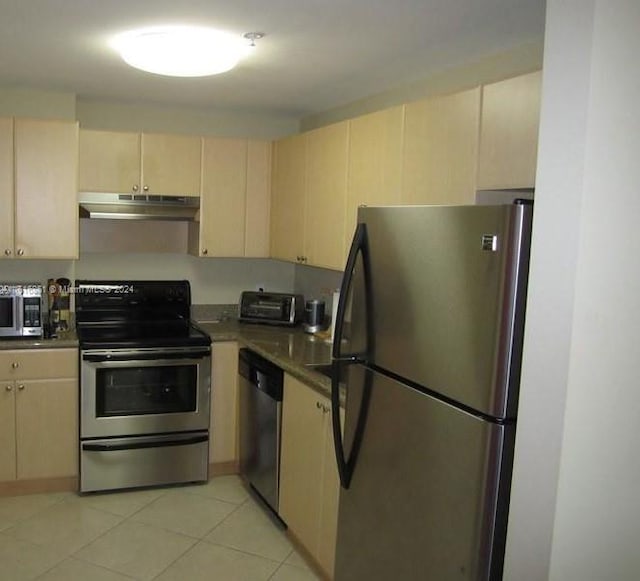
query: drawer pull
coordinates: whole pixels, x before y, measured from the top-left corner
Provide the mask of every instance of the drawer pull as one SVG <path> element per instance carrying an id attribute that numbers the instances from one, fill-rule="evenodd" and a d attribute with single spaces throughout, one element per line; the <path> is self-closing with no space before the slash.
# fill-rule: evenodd
<path id="1" fill-rule="evenodd" d="M 13 390 L 13 386 L 11 385 L 7 385 L 6 384 L 5 389 L 7 392 L 11 392 Z"/>
<path id="2" fill-rule="evenodd" d="M 15 369 L 19 368 L 19 363 L 17 362 L 12 362 L 11 367 L 13 368 L 11 369 Z"/>
<path id="3" fill-rule="evenodd" d="M 19 386 L 18 384 L 18 390 L 23 391 L 25 389 L 25 385 L 24 384 L 20 384 Z"/>

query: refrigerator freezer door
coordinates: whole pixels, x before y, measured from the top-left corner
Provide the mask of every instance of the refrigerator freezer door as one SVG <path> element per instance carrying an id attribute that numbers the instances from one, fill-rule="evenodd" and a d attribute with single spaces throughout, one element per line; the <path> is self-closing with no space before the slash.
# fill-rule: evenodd
<path id="1" fill-rule="evenodd" d="M 431 579 L 441 581 L 468 579 L 476 581 L 499 579 L 501 573 L 509 479 L 500 477 L 510 470 L 513 439 L 513 425 L 503 426 L 480 419 L 380 374 L 371 372 L 370 395 L 363 438 L 349 489 L 341 489 L 335 576 L 336 581 L 386 581 L 393 579 L 407 581 Z M 353 438 L 354 426 L 360 413 L 360 390 L 366 370 L 353 365 L 350 369 L 345 424 L 346 447 Z"/>
<path id="2" fill-rule="evenodd" d="M 368 361 L 373 365 L 436 392 L 453 401 L 493 417 L 515 417 L 517 390 L 508 387 L 518 385 L 530 236 L 531 206 L 430 206 L 378 208 L 359 208 L 359 222 L 364 223 L 369 264 L 370 336 Z M 363 309 L 352 308 L 352 336 L 362 342 L 366 322 Z M 353 304 L 362 303 L 366 295 L 365 278 L 356 270 L 353 281 Z"/>

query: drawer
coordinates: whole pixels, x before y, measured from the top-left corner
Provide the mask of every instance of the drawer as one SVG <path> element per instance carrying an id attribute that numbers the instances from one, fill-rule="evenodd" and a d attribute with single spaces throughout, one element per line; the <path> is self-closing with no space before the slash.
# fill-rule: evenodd
<path id="1" fill-rule="evenodd" d="M 14 350 L 0 351 L 0 379 L 41 379 L 74 378 L 78 377 L 78 349 L 26 349 L 24 350 Z"/>

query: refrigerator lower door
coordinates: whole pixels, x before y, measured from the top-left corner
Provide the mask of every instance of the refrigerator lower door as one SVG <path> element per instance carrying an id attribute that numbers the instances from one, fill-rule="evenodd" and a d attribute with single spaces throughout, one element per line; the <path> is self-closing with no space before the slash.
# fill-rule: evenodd
<path id="1" fill-rule="evenodd" d="M 345 424 L 345 445 L 348 451 L 360 411 L 360 399 L 365 372 L 372 374 L 366 421 L 358 454 L 349 488 L 340 490 L 339 517 L 335 577 L 336 581 L 400 579 L 404 581 L 496 580 L 501 578 L 514 431 L 514 426 L 491 423 L 380 374 L 354 366 L 350 368 Z"/>

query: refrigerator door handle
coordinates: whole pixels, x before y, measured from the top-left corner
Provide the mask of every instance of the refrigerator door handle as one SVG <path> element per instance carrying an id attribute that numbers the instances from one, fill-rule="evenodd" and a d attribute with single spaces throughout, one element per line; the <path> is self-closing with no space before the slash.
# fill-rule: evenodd
<path id="1" fill-rule="evenodd" d="M 371 351 L 371 342 L 373 337 L 371 309 L 369 255 L 367 241 L 366 224 L 358 223 L 354 235 L 347 260 L 340 290 L 340 296 L 336 316 L 335 332 L 332 350 L 332 355 L 334 359 L 362 360 L 362 354 L 346 354 L 341 352 L 341 346 L 343 337 L 347 297 L 353 280 L 358 254 L 362 255 L 365 295 L 367 351 Z"/>
<path id="2" fill-rule="evenodd" d="M 345 489 L 349 488 L 352 479 L 363 438 L 371 393 L 372 377 L 372 372 L 369 368 L 365 369 L 364 383 L 352 445 L 348 457 L 345 455 L 343 434 L 340 418 L 340 406 L 339 367 L 341 363 L 335 360 L 332 364 L 331 385 L 331 397 L 332 423 L 336 461 L 341 485 Z"/>

